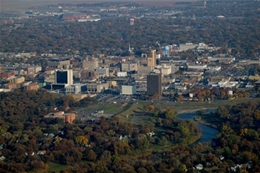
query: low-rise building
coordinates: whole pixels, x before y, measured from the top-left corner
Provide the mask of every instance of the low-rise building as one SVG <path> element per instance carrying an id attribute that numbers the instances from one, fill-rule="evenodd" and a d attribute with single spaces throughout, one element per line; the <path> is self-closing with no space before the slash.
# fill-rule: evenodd
<path id="1" fill-rule="evenodd" d="M 99 67 L 99 62 L 97 58 L 91 58 L 93 57 L 89 58 L 85 58 L 87 59 L 83 61 L 82 64 L 82 68 L 86 70 L 92 70 L 92 71 Z"/>
<path id="2" fill-rule="evenodd" d="M 228 55 L 222 54 L 218 54 L 220 55 L 216 55 L 212 57 L 210 55 L 208 58 L 208 62 L 217 62 L 227 64 L 229 64 L 235 61 L 235 57 L 233 57 Z"/>
<path id="3" fill-rule="evenodd" d="M 127 72 L 117 72 L 117 77 L 126 77 L 127 76 Z"/>
<path id="4" fill-rule="evenodd" d="M 136 94 L 136 85 L 122 85 L 121 88 L 121 94 L 126 95 L 132 95 Z"/>
<path id="5" fill-rule="evenodd" d="M 97 76 L 101 77 L 105 77 L 109 76 L 109 68 L 105 67 L 98 67 L 100 68 L 96 68 L 95 73 Z"/>
<path id="6" fill-rule="evenodd" d="M 109 84 L 107 83 L 99 83 L 101 84 L 97 84 L 97 92 L 100 93 L 109 88 Z"/>
<path id="7" fill-rule="evenodd" d="M 75 120 L 76 116 L 76 114 L 74 113 L 65 113 L 62 111 L 58 111 L 60 112 L 50 113 L 49 114 L 44 116 L 45 120 L 47 118 L 58 118 L 62 119 L 65 123 L 70 123 L 70 124 Z"/>
<path id="8" fill-rule="evenodd" d="M 172 70 L 171 66 L 169 66 L 163 65 L 161 69 L 161 73 L 165 76 L 169 75 L 170 73 L 171 75 Z"/>
<path id="9" fill-rule="evenodd" d="M 80 72 L 80 81 L 84 82 L 85 81 L 92 80 L 96 80 L 97 78 L 97 76 L 95 72 L 91 70 L 84 70 Z"/>
<path id="10" fill-rule="evenodd" d="M 10 80 L 9 82 L 12 83 L 20 84 L 24 82 L 25 81 L 25 77 L 21 76 L 22 77 L 16 77 Z"/>
<path id="11" fill-rule="evenodd" d="M 188 65 L 188 69 L 202 70 L 207 69 L 207 65 Z"/>
<path id="12" fill-rule="evenodd" d="M 117 86 L 117 82 L 115 81 L 107 81 L 109 88 L 112 88 Z"/>
<path id="13" fill-rule="evenodd" d="M 254 81 L 259 81 L 260 79 L 260 75 L 253 75 L 255 76 L 250 75 L 249 78 L 249 80 Z"/>
<path id="14" fill-rule="evenodd" d="M 186 85 L 184 85 L 176 84 L 175 86 L 174 84 L 174 89 L 178 91 L 179 92 L 186 91 L 187 89 Z"/>
<path id="15" fill-rule="evenodd" d="M 94 93 L 92 92 L 96 93 L 97 89 L 97 83 L 87 83 L 86 85 L 87 87 L 87 91 L 89 92 L 91 92 Z"/>
<path id="16" fill-rule="evenodd" d="M 20 87 L 15 83 L 7 83 L 9 84 L 5 84 L 4 87 L 6 89 L 14 89 L 18 87 Z"/>
<path id="17" fill-rule="evenodd" d="M 84 84 L 74 84 L 72 85 L 66 86 L 65 89 L 66 94 L 70 94 L 68 93 L 73 94 L 77 94 L 81 92 L 85 92 L 87 90 L 87 86 Z"/>
<path id="18" fill-rule="evenodd" d="M 5 72 L 1 72 L 0 75 L 0 80 L 7 80 L 14 77 L 15 75 L 15 71 L 3 71 Z"/>
<path id="19" fill-rule="evenodd" d="M 133 71 L 137 71 L 138 70 L 138 66 L 137 63 L 126 62 L 122 62 L 121 65 L 121 70 L 122 72 L 126 71 L 124 72 Z"/>
<path id="20" fill-rule="evenodd" d="M 24 83 L 23 89 L 26 91 L 38 90 L 39 88 L 39 87 L 38 83 L 26 83 L 25 85 Z"/>
<path id="21" fill-rule="evenodd" d="M 71 65 L 70 60 L 69 58 L 55 58 L 51 59 L 47 62 L 48 68 L 53 69 L 68 69 L 70 66 Z"/>
<path id="22" fill-rule="evenodd" d="M 144 66 L 138 66 L 138 70 L 137 73 L 141 75 L 146 75 L 150 73 L 151 72 L 153 72 L 151 71 L 155 68 L 154 67 Z"/>
<path id="23" fill-rule="evenodd" d="M 184 44 L 180 44 L 179 46 L 179 50 L 180 52 L 189 50 L 194 49 L 199 45 L 197 44 L 190 43 L 186 43 Z"/>

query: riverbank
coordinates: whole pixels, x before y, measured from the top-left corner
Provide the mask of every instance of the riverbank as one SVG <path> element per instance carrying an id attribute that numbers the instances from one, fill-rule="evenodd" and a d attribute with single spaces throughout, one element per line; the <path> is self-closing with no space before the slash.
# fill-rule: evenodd
<path id="1" fill-rule="evenodd" d="M 191 120 L 196 122 L 199 127 L 201 128 L 201 132 L 202 134 L 200 140 L 199 138 L 199 142 L 208 142 L 212 141 L 212 139 L 219 133 L 217 125 L 213 124 L 207 122 L 202 119 L 198 119 L 198 121 L 196 121 L 193 119 L 198 115 L 197 111 L 199 110 L 190 111 L 190 110 L 188 111 L 183 111 L 183 113 L 180 113 L 180 112 L 177 114 L 177 118 L 184 120 Z M 203 111 L 209 112 L 213 110 L 214 109 L 207 109 Z"/>
<path id="2" fill-rule="evenodd" d="M 207 108 L 197 109 L 187 110 L 183 110 L 178 112 L 177 117 L 180 114 L 194 114 L 194 117 L 197 116 L 198 116 L 198 113 L 196 112 L 200 111 L 204 111 L 206 114 L 207 115 L 203 115 L 201 116 L 200 114 L 200 118 L 196 118 L 197 119 L 195 120 L 195 118 L 193 118 L 194 121 L 200 122 L 199 123 L 213 128 L 217 130 L 219 129 L 218 126 L 218 125 L 211 123 L 205 120 L 205 116 L 214 116 L 209 114 L 211 113 L 209 112 L 215 112 L 217 110 L 217 106 L 216 108 L 211 107 L 213 108 Z"/>
<path id="3" fill-rule="evenodd" d="M 198 119 L 200 120 L 195 120 L 201 124 L 211 127 L 217 130 L 219 130 L 218 126 L 215 124 L 209 123 L 202 119 Z"/>

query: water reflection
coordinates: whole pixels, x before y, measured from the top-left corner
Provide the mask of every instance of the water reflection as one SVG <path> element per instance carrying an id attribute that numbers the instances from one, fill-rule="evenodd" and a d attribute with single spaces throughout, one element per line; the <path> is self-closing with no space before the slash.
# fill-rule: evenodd
<path id="1" fill-rule="evenodd" d="M 209 126 L 204 125 L 196 121 L 196 122 L 201 129 L 202 135 L 198 142 L 211 142 L 213 138 L 217 135 L 218 131 L 215 129 Z M 181 113 L 177 115 L 178 118 L 184 120 L 192 120 L 195 118 L 193 117 L 197 115 L 197 113 L 196 112 L 193 112 L 189 113 Z"/>

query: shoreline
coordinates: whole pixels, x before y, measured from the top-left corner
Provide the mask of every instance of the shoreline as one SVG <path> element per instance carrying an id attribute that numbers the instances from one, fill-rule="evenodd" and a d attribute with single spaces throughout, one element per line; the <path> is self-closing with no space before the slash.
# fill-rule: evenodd
<path id="1" fill-rule="evenodd" d="M 197 111 L 202 110 L 217 109 L 215 108 L 201 108 L 203 109 L 198 109 L 186 110 L 178 111 L 177 115 L 176 114 L 177 118 L 182 119 L 178 117 L 178 116 L 182 117 L 181 116 L 180 114 L 191 113 L 189 114 L 194 114 L 195 117 L 197 112 Z M 204 125 L 208 126 L 209 127 L 213 128 L 219 131 L 219 129 L 217 125 L 215 124 L 209 123 L 204 120 L 205 119 L 201 119 L 195 120 L 193 118 L 192 122 L 193 121 L 197 122 L 196 121 L 201 124 Z"/>
<path id="2" fill-rule="evenodd" d="M 216 109 L 217 109 L 217 107 L 214 107 L 210 108 L 200 108 L 187 110 L 183 110 L 177 111 L 177 116 L 178 114 L 189 113 L 196 113 L 198 111 L 203 110 Z"/>
<path id="3" fill-rule="evenodd" d="M 219 131 L 218 126 L 214 124 L 209 123 L 205 121 L 202 119 L 198 120 L 195 120 L 198 122 L 203 125 L 205 125 L 209 127 L 213 128 Z"/>

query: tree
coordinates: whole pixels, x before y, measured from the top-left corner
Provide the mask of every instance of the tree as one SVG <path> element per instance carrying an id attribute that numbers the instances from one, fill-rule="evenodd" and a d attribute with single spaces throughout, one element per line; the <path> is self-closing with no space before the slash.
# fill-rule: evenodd
<path id="1" fill-rule="evenodd" d="M 155 110 L 155 106 L 153 105 L 148 105 L 147 109 L 148 109 L 149 112 L 153 112 Z"/>
<path id="2" fill-rule="evenodd" d="M 255 119 L 260 120 L 260 110 L 256 110 L 254 113 L 254 115 Z"/>
<path id="3" fill-rule="evenodd" d="M 183 121 L 178 124 L 178 128 L 181 134 L 184 138 L 189 136 L 190 134 L 190 130 L 188 124 L 184 121 Z"/>
<path id="4" fill-rule="evenodd" d="M 234 132 L 232 128 L 230 128 L 230 126 L 226 124 L 223 124 L 221 130 L 222 133 L 226 136 L 228 136 Z"/>
<path id="5" fill-rule="evenodd" d="M 223 148 L 223 156 L 228 157 L 226 158 L 230 158 L 230 157 L 232 154 L 231 149 L 227 146 Z"/>
<path id="6" fill-rule="evenodd" d="M 167 109 L 165 113 L 165 118 L 172 120 L 176 120 L 176 111 L 175 110 L 171 108 L 172 109 Z"/>
<path id="7" fill-rule="evenodd" d="M 137 169 L 137 172 L 140 173 L 147 173 L 147 170 L 143 167 L 141 167 Z"/>
<path id="8" fill-rule="evenodd" d="M 87 150 L 87 155 L 86 159 L 90 161 L 95 161 L 97 157 L 97 155 L 93 150 L 89 150 L 88 152 Z"/>
<path id="9" fill-rule="evenodd" d="M 76 143 L 80 146 L 85 146 L 88 142 L 88 138 L 84 136 L 77 136 L 75 140 L 76 140 Z"/>
<path id="10" fill-rule="evenodd" d="M 259 137 L 259 133 L 253 129 L 248 129 L 248 130 L 245 136 L 250 140 L 257 140 Z"/>
<path id="11" fill-rule="evenodd" d="M 217 110 L 217 114 L 218 114 L 220 118 L 225 119 L 226 119 L 229 114 L 229 109 L 225 107 L 219 107 Z"/>
<path id="12" fill-rule="evenodd" d="M 165 136 L 162 136 L 161 139 L 161 145 L 164 146 L 166 145 L 168 140 L 167 139 Z"/>
<path id="13" fill-rule="evenodd" d="M 177 171 L 179 173 L 183 173 L 187 172 L 187 168 L 185 164 L 180 164 L 180 165 Z"/>

